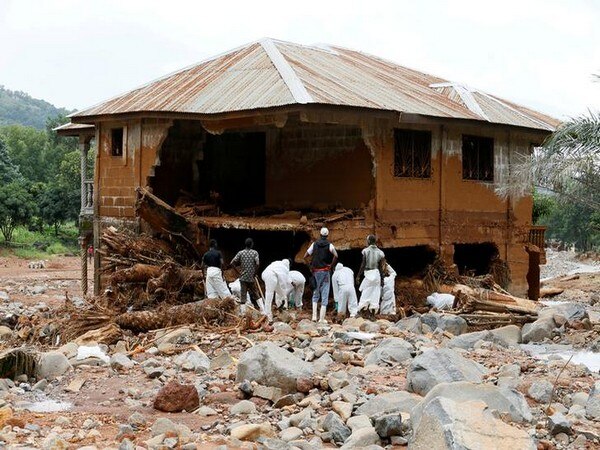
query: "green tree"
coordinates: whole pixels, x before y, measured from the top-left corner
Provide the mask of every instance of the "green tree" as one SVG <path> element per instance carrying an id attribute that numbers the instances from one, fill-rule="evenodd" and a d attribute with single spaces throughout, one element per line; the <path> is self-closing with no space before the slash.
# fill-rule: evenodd
<path id="1" fill-rule="evenodd" d="M 14 165 L 10 156 L 2 139 L 0 137 L 0 184 L 6 184 L 20 178 L 21 176 L 18 169 L 16 165 Z"/>
<path id="2" fill-rule="evenodd" d="M 13 238 L 13 234 L 16 227 L 27 225 L 32 221 L 37 211 L 33 196 L 29 191 L 25 182 L 21 180 L 17 180 L 4 184 L 0 185 L 0 230 L 6 242 L 11 242 Z"/>

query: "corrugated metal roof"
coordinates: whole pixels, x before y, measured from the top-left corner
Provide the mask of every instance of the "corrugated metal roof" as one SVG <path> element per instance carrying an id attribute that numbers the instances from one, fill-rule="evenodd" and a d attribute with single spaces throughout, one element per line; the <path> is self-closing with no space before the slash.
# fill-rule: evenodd
<path id="1" fill-rule="evenodd" d="M 77 136 L 83 132 L 88 133 L 93 133 L 95 129 L 95 125 L 72 123 L 67 123 L 52 129 L 63 136 Z"/>
<path id="2" fill-rule="evenodd" d="M 212 114 L 269 108 L 288 105 L 311 104 L 336 105 L 394 111 L 437 117 L 478 120 L 546 130 L 553 130 L 559 122 L 554 118 L 446 80 L 410 69 L 382 59 L 356 51 L 333 46 L 307 46 L 268 39 L 244 46 L 169 75 L 107 101 L 71 115 L 77 120 L 85 117 L 140 112 L 171 112 L 201 114 Z"/>

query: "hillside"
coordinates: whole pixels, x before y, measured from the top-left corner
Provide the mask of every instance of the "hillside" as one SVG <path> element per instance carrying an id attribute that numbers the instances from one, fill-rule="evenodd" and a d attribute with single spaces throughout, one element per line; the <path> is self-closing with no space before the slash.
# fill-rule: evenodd
<path id="1" fill-rule="evenodd" d="M 35 99 L 23 92 L 19 91 L 11 91 L 0 84 L 0 126 L 5 125 L 17 124 L 34 127 L 40 129 L 44 129 L 47 117 L 54 117 L 58 115 L 65 115 L 71 112 L 63 108 L 58 108 L 46 101 L 39 99 Z"/>

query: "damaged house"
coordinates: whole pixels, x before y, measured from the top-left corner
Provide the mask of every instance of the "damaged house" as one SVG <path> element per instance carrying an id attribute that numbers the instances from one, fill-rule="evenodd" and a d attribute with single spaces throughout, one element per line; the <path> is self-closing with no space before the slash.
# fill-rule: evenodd
<path id="1" fill-rule="evenodd" d="M 252 235 L 265 264 L 276 258 L 290 257 L 298 261 L 324 224 L 344 263 L 357 270 L 367 234 L 374 233 L 398 274 L 416 275 L 438 255 L 464 273 L 486 274 L 494 261 L 504 262 L 510 270 L 510 291 L 521 296 L 528 291 L 527 273 L 537 274 L 544 230 L 532 226 L 532 196 L 501 198 L 495 192 L 495 185 L 510 178 L 511 164 L 528 155 L 558 124 L 557 119 L 455 82 L 409 69 L 377 57 L 335 46 L 305 46 L 266 38 L 216 56 L 72 115 L 70 124 L 60 127 L 59 133 L 79 136 L 82 154 L 82 249 L 91 241 L 99 248 L 101 232 L 111 226 L 139 231 L 145 229 L 135 204 L 140 193 L 148 192 L 183 214 L 193 212 L 195 225 L 206 238 L 217 238 L 227 260 L 242 246 L 245 238 Z M 103 257 L 95 252 L 95 292 L 100 292 Z M 91 180 L 86 156 L 93 139 L 98 150 Z M 530 285 L 540 282 L 531 274 Z"/>

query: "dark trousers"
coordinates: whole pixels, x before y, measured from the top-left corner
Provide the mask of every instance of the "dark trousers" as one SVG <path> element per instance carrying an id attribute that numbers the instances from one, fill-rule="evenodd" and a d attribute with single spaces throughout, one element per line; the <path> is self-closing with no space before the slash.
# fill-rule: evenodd
<path id="1" fill-rule="evenodd" d="M 258 296 L 256 292 L 256 287 L 255 282 L 251 281 L 240 281 L 240 295 L 242 303 L 246 303 L 247 294 L 250 294 L 250 299 L 253 305 L 259 310 L 259 307 L 256 300 L 257 300 Z"/>

